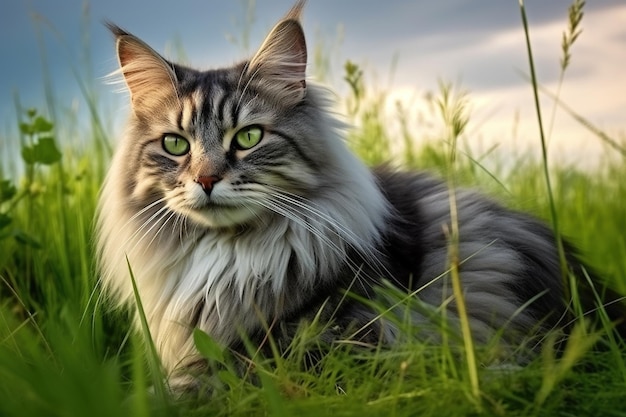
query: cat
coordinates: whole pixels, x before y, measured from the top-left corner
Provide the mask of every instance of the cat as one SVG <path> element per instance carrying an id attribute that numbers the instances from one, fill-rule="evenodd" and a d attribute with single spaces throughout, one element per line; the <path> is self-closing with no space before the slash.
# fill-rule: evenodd
<path id="1" fill-rule="evenodd" d="M 349 336 L 365 343 L 394 344 L 400 327 L 361 299 L 375 299 L 386 284 L 405 292 L 430 308 L 411 312 L 416 334 L 423 330 L 422 338 L 438 339 L 436 332 L 426 330 L 433 316 L 440 316 L 443 305 L 452 324 L 459 321 L 450 275 L 451 198 L 455 201 L 458 224 L 458 267 L 473 339 L 485 343 L 497 337 L 512 351 L 526 345 L 531 352 L 546 333 L 567 323 L 568 309 L 555 235 L 544 223 L 526 214 L 509 210 L 477 192 L 463 189 L 451 193 L 443 181 L 423 173 L 404 172 L 386 167 L 369 169 L 351 153 L 343 140 L 347 127 L 334 113 L 329 92 L 306 78 L 307 52 L 300 16 L 304 1 L 300 1 L 273 28 L 252 58 L 231 67 L 201 71 L 169 62 L 141 40 L 111 23 L 109 27 L 115 37 L 120 70 L 130 95 L 132 109 L 125 134 L 115 154 L 100 195 L 97 225 L 97 249 L 103 285 L 107 293 L 121 306 L 135 303 L 131 269 L 151 334 L 166 373 L 173 380 L 203 362 L 193 343 L 193 329 L 200 328 L 225 347 L 241 346 L 243 336 L 260 343 L 270 326 L 288 340 L 298 323 L 317 315 L 332 324 L 325 336 L 328 341 Z M 586 272 L 569 245 L 565 244 L 567 268 L 581 277 Z"/>

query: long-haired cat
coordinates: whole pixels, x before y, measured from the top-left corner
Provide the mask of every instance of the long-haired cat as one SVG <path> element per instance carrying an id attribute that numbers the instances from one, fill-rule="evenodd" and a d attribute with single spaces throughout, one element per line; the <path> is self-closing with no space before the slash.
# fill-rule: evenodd
<path id="1" fill-rule="evenodd" d="M 452 323 L 458 320 L 457 305 L 452 294 L 449 257 L 451 221 L 451 194 L 443 182 L 426 175 L 382 168 L 370 170 L 349 151 L 344 142 L 345 127 L 331 111 L 332 102 L 324 89 L 306 80 L 307 50 L 299 18 L 302 0 L 274 27 L 252 59 L 230 67 L 200 71 L 167 61 L 139 39 L 112 24 L 121 71 L 131 96 L 132 110 L 126 134 L 120 144 L 101 193 L 98 220 L 98 250 L 104 287 L 119 304 L 134 303 L 133 287 L 127 261 L 131 267 L 156 348 L 169 375 L 182 375 L 188 367 L 203 363 L 193 344 L 192 329 L 199 328 L 225 346 L 238 347 L 243 337 L 259 342 L 270 326 L 287 339 L 302 319 L 318 314 L 332 324 L 326 338 L 351 336 L 366 342 L 391 344 L 398 337 L 398 327 L 361 299 L 374 299 L 384 279 L 438 311 L 444 306 Z M 458 218 L 458 268 L 473 337 L 485 343 L 497 335 L 505 346 L 517 348 L 565 322 L 567 306 L 555 236 L 544 224 L 527 215 L 511 211 L 474 192 L 461 189 L 454 193 Z M 413 312 L 416 337 L 437 337 L 427 330 L 430 318 L 424 309 Z M 581 266 L 567 249 L 568 269 L 580 274 Z M 346 296 L 346 289 L 358 297 Z"/>

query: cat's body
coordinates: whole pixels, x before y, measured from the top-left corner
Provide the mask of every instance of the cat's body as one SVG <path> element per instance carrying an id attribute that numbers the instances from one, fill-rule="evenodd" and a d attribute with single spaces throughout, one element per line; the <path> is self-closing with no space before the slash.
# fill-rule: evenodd
<path id="1" fill-rule="evenodd" d="M 134 303 L 128 259 L 158 352 L 168 373 L 200 361 L 191 337 L 193 329 L 198 327 L 226 346 L 238 345 L 242 331 L 253 340 L 260 340 L 268 327 L 291 329 L 304 317 L 313 317 L 322 307 L 340 337 L 349 333 L 368 342 L 393 343 L 398 329 L 370 308 L 343 293 L 347 289 L 365 298 L 373 298 L 377 288 L 385 279 L 436 308 L 446 302 L 452 322 L 456 314 L 449 271 L 450 192 L 441 182 L 423 174 L 398 173 L 384 168 L 371 172 L 349 152 L 342 140 L 344 127 L 332 113 L 323 88 L 305 83 L 306 48 L 298 18 L 301 2 L 271 32 L 258 53 L 249 61 L 230 68 L 202 72 L 169 63 L 136 38 L 114 26 L 122 72 L 131 93 L 133 109 L 127 134 L 116 154 L 101 195 L 98 229 L 100 263 L 105 287 L 119 303 Z M 560 264 L 553 233 L 536 219 L 505 209 L 472 191 L 455 192 L 459 224 L 459 269 L 474 338 L 486 342 L 497 334 L 510 346 L 518 346 L 559 324 L 566 309 Z M 430 319 L 415 312 L 414 320 L 417 325 Z M 567 256 L 573 268 L 578 268 L 571 254 Z"/>

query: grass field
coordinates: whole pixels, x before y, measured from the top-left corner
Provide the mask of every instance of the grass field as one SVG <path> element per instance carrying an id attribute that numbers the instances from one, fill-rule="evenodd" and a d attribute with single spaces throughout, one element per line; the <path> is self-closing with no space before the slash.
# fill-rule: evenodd
<path id="1" fill-rule="evenodd" d="M 23 163 L 0 166 L 0 416 L 218 416 L 222 415 L 323 416 L 495 415 L 500 416 L 626 416 L 626 351 L 623 343 L 606 334 L 589 333 L 579 326 L 563 355 L 557 359 L 549 347 L 526 367 L 481 367 L 482 349 L 477 349 L 478 366 L 467 366 L 468 355 L 456 352 L 450 345 L 431 346 L 407 337 L 400 345 L 366 352 L 347 345 L 334 346 L 313 373 L 303 368 L 302 354 L 314 342 L 315 327 L 304 328 L 287 356 L 256 360 L 254 383 L 233 370 L 229 354 L 198 334 L 198 346 L 216 369 L 206 380 L 212 391 L 195 398 L 175 399 L 162 391 L 162 376 L 139 336 L 131 332 L 127 313 L 109 310 L 101 294 L 94 265 L 92 228 L 97 195 L 110 156 L 108 148 L 113 141 L 95 116 L 81 134 L 84 146 L 76 146 L 76 139 L 61 134 L 78 130 L 73 119 L 48 120 L 50 111 L 22 110 L 19 131 L 2 150 Z M 351 115 L 357 127 L 350 137 L 350 145 L 371 165 L 390 158 L 408 168 L 427 169 L 452 180 L 452 184 L 477 186 L 510 206 L 533 213 L 551 223 L 557 219 L 559 230 L 579 247 L 584 258 L 619 292 L 626 293 L 626 163 L 623 155 L 611 148 L 597 170 L 590 172 L 567 166 L 549 166 L 550 186 L 546 183 L 546 161 L 523 158 L 500 160 L 498 155 L 488 155 L 490 170 L 484 169 L 482 155 L 468 155 L 456 141 L 463 139 L 463 105 L 454 91 L 444 86 L 438 97 L 445 128 L 440 138 L 422 146 L 392 146 L 390 123 L 377 117 L 382 102 L 366 93 L 345 98 L 352 106 L 359 99 L 359 109 Z M 403 144 L 423 143 L 420 137 L 404 132 Z M 589 341 L 598 338 L 601 350 L 590 349 Z M 397 124 L 410 115 L 398 114 Z M 363 88 L 353 77 L 354 87 Z"/>

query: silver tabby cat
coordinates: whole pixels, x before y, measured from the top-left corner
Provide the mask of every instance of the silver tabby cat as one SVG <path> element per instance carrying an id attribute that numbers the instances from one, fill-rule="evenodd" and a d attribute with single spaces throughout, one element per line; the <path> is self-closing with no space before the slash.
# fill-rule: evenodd
<path id="1" fill-rule="evenodd" d="M 193 344 L 192 330 L 199 327 L 225 346 L 238 347 L 242 335 L 260 342 L 269 324 L 287 334 L 304 318 L 318 314 L 331 322 L 335 337 L 352 336 L 371 343 L 393 343 L 399 328 L 355 297 L 345 297 L 344 289 L 366 298 L 374 298 L 383 279 L 400 289 L 415 292 L 418 299 L 436 309 L 444 304 L 453 323 L 457 313 L 448 273 L 449 190 L 439 181 L 423 174 L 395 172 L 389 169 L 370 170 L 349 151 L 344 142 L 345 127 L 332 112 L 328 93 L 306 79 L 307 49 L 299 18 L 303 2 L 299 3 L 275 26 L 252 59 L 231 67 L 201 71 L 168 62 L 138 38 L 112 25 L 121 71 L 132 100 L 132 113 L 101 193 L 98 220 L 98 251 L 103 282 L 110 295 L 121 304 L 135 303 L 127 258 L 131 266 L 156 348 L 169 375 L 176 376 L 202 361 Z M 565 311 L 559 261 L 552 232 L 530 216 L 507 210 L 473 191 L 456 192 L 459 221 L 459 268 L 474 339 L 486 342 L 498 334 L 506 346 L 515 347 L 559 323 Z M 431 318 L 416 311 L 413 318 L 416 335 Z M 433 336 L 424 329 L 423 337 Z"/>

